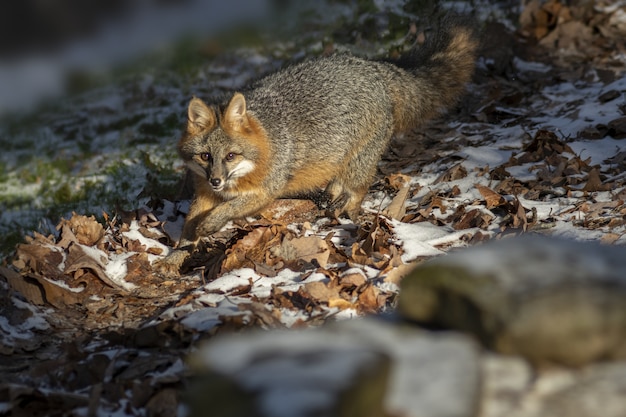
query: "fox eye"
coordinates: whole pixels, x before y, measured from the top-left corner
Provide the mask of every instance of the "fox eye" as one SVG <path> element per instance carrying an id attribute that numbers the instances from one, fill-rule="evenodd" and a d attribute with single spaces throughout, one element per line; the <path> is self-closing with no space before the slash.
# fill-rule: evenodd
<path id="1" fill-rule="evenodd" d="M 211 158 L 211 154 L 207 152 L 202 152 L 204 153 L 200 153 L 200 158 L 204 161 L 209 161 L 213 158 Z"/>
<path id="2" fill-rule="evenodd" d="M 226 156 L 225 160 L 226 159 L 228 161 L 232 161 L 235 157 L 235 153 L 231 152 L 229 152 Z"/>

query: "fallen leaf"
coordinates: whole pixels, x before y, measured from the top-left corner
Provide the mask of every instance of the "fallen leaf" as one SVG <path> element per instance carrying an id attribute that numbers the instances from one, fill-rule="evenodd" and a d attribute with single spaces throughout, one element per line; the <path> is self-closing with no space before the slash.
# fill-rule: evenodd
<path id="1" fill-rule="evenodd" d="M 354 305 L 350 302 L 342 298 L 333 298 L 328 301 L 328 306 L 331 308 L 339 308 L 340 310 L 344 310 L 349 309 L 354 307 Z"/>
<path id="2" fill-rule="evenodd" d="M 352 273 L 343 275 L 339 278 L 339 282 L 340 286 L 344 287 L 351 286 L 358 287 L 366 283 L 366 278 L 363 274 L 357 273 Z"/>
<path id="3" fill-rule="evenodd" d="M 475 184 L 475 187 L 480 193 L 486 202 L 486 208 L 490 209 L 504 205 L 506 201 L 503 196 L 499 194 L 487 187 L 480 184 Z"/>
<path id="4" fill-rule="evenodd" d="M 453 228 L 456 230 L 460 230 L 472 228 L 476 227 L 485 229 L 493 220 L 496 217 L 484 212 L 478 208 L 472 209 L 466 211 L 464 207 L 460 206 L 455 214 L 455 217 L 459 217 L 457 221 L 453 222 Z"/>
<path id="5" fill-rule="evenodd" d="M 328 303 L 332 299 L 336 298 L 340 298 L 338 288 L 331 288 L 326 284 L 320 281 L 312 282 L 304 284 L 305 290 L 311 297 L 319 302 L 323 302 Z"/>
<path id="6" fill-rule="evenodd" d="M 411 180 L 411 177 L 407 175 L 399 173 L 395 173 L 387 176 L 385 178 L 391 187 L 398 191 L 407 186 Z"/>
<path id="7" fill-rule="evenodd" d="M 394 219 L 399 220 L 405 215 L 406 211 L 405 203 L 409 194 L 410 187 L 409 187 L 408 183 L 400 188 L 390 204 L 387 207 L 384 211 L 386 215 Z"/>
<path id="8" fill-rule="evenodd" d="M 35 241 L 30 244 L 18 244 L 16 251 L 16 259 L 12 262 L 21 272 L 33 272 L 52 279 L 56 279 L 62 276 L 63 272 L 59 269 L 59 265 L 64 262 L 64 255 L 62 249 L 49 245 L 42 245 Z"/>
<path id="9" fill-rule="evenodd" d="M 588 173 L 588 178 L 586 183 L 582 190 L 588 192 L 603 191 L 607 191 L 611 189 L 610 185 L 602 183 L 600 176 L 599 169 L 595 168 Z"/>
<path id="10" fill-rule="evenodd" d="M 436 179 L 432 184 L 438 184 L 442 182 L 448 182 L 464 178 L 467 176 L 467 170 L 460 162 L 447 170 Z"/>
<path id="11" fill-rule="evenodd" d="M 44 277 L 32 274 L 34 275 L 29 275 L 27 279 L 33 279 L 41 286 L 46 302 L 58 309 L 65 309 L 70 306 L 77 304 L 82 304 L 85 300 L 85 294 L 80 293 L 76 293 L 70 290 L 65 286 L 60 285 L 55 281 L 49 280 Z"/>
<path id="12" fill-rule="evenodd" d="M 416 261 L 408 264 L 403 264 L 388 271 L 384 277 L 384 282 L 392 283 L 398 285 L 402 279 L 415 269 L 416 265 L 423 261 Z"/>
<path id="13" fill-rule="evenodd" d="M 603 235 L 600 241 L 601 243 L 606 244 L 612 244 L 618 240 L 618 239 L 622 236 L 616 233 L 608 233 L 604 235 Z"/>
<path id="14" fill-rule="evenodd" d="M 381 306 L 378 303 L 378 297 L 380 290 L 376 287 L 370 284 L 359 294 L 358 299 L 358 307 L 360 311 L 367 313 L 374 313 L 378 312 Z"/>
<path id="15" fill-rule="evenodd" d="M 62 228 L 67 225 L 75 236 L 79 243 L 88 246 L 95 246 L 104 236 L 105 232 L 103 226 L 97 222 L 94 216 L 89 217 L 73 213 L 71 218 L 68 220 L 63 219 L 57 227 L 57 229 Z"/>
<path id="16" fill-rule="evenodd" d="M 301 237 L 292 239 L 287 242 L 295 249 L 294 258 L 310 263 L 316 261 L 318 265 L 324 268 L 328 262 L 330 251 L 327 243 L 325 240 L 315 236 L 310 236 L 306 237 Z"/>
<path id="17" fill-rule="evenodd" d="M 239 240 L 226 251 L 226 258 L 223 262 L 221 268 L 222 273 L 245 267 L 254 268 L 256 263 L 260 264 L 266 262 L 268 256 L 268 252 L 274 247 L 279 245 L 283 235 L 282 228 L 270 226 L 254 227 L 249 233 Z"/>
<path id="18" fill-rule="evenodd" d="M 72 244 L 69 249 L 65 265 L 64 274 L 71 274 L 81 269 L 88 269 L 92 271 L 96 277 L 109 286 L 123 293 L 129 292 L 126 290 L 117 283 L 109 278 L 105 272 L 102 262 L 88 255 L 80 245 Z"/>
<path id="19" fill-rule="evenodd" d="M 4 277 L 11 288 L 22 295 L 30 302 L 37 305 L 42 305 L 44 302 L 43 288 L 38 284 L 37 280 L 31 279 L 3 266 L 0 266 L 0 276 Z"/>

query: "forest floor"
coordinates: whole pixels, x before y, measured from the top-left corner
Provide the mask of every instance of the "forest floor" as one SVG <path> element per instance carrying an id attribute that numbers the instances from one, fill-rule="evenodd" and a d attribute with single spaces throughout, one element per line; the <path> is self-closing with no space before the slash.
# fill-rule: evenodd
<path id="1" fill-rule="evenodd" d="M 335 218 L 310 200 L 279 200 L 257 217 L 230 223 L 193 256 L 180 279 L 159 276 L 150 264 L 168 254 L 178 238 L 189 202 L 175 200 L 184 168 L 175 154 L 175 142 L 190 95 L 209 96 L 236 88 L 286 63 L 286 56 L 307 56 L 344 48 L 345 33 L 335 29 L 333 42 L 319 43 L 320 32 L 313 31 L 300 43 L 277 43 L 216 54 L 212 41 L 192 46 L 178 54 L 203 53 L 201 62 L 123 76 L 122 82 L 101 85 L 24 116 L 9 118 L 2 127 L 1 192 L 0 231 L 5 235 L 4 260 L 0 268 L 0 415 L 47 415 L 46 410 L 59 410 L 55 415 L 96 415 L 100 411 L 122 416 L 169 415 L 168 410 L 183 409 L 178 394 L 188 375 L 183 359 L 199 341 L 222 332 L 250 327 L 297 328 L 393 310 L 400 281 L 415 265 L 431 257 L 488 240 L 533 233 L 622 245 L 626 242 L 626 16 L 620 7 L 574 8 L 553 0 L 541 6 L 532 2 L 517 15 L 507 16 L 495 6 L 489 16 L 480 16 L 485 36 L 475 76 L 463 101 L 448 113 L 411 133 L 394 139 L 382 161 L 358 222 Z M 399 39 L 377 43 L 351 31 L 356 51 L 420 38 L 420 23 Z M 408 12 L 394 10 L 361 13 L 361 22 L 411 21 Z M 163 61 L 147 59 L 146 68 Z M 168 63 L 183 60 L 176 54 Z"/>

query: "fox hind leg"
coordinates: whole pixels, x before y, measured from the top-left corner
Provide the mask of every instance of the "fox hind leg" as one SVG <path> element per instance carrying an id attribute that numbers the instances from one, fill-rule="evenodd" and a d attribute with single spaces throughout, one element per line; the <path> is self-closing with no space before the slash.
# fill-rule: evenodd
<path id="1" fill-rule="evenodd" d="M 369 140 L 363 141 L 359 151 L 355 151 L 348 159 L 344 169 L 330 182 L 326 188 L 326 192 L 331 198 L 330 209 L 338 212 L 338 214 L 345 213 L 351 220 L 356 220 L 361 210 L 361 205 L 364 198 L 368 191 L 376 172 L 378 162 L 391 136 L 391 128 L 387 129 L 381 129 L 378 134 L 371 135 Z"/>
<path id="2" fill-rule="evenodd" d="M 337 215 L 345 213 L 351 220 L 355 221 L 358 217 L 361 208 L 361 204 L 369 188 L 369 182 L 359 187 L 347 186 L 337 180 L 333 180 L 326 189 L 326 193 L 330 196 L 330 201 L 327 208 L 331 211 L 335 212 Z"/>
<path id="3" fill-rule="evenodd" d="M 351 220 L 356 221 L 361 210 L 361 204 L 368 190 L 376 171 L 376 160 L 369 160 L 366 165 L 363 160 L 359 161 L 357 160 L 347 164 L 347 169 L 340 175 L 329 183 L 326 189 L 326 193 L 330 196 L 330 200 L 329 209 L 339 214 L 345 213 Z M 359 166 L 359 171 L 349 168 L 354 165 Z"/>

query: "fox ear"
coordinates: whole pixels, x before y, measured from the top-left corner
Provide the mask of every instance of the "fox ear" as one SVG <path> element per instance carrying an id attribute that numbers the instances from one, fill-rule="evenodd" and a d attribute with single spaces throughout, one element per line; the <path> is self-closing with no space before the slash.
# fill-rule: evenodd
<path id="1" fill-rule="evenodd" d="M 193 97 L 188 106 L 188 130 L 192 132 L 198 132 L 211 129 L 216 126 L 216 116 L 214 110 L 209 107 L 200 99 L 196 97 Z"/>
<path id="2" fill-rule="evenodd" d="M 235 93 L 231 99 L 224 113 L 224 118 L 227 124 L 233 128 L 237 130 L 243 128 L 246 124 L 247 119 L 246 110 L 246 102 L 244 96 L 240 93 Z"/>

